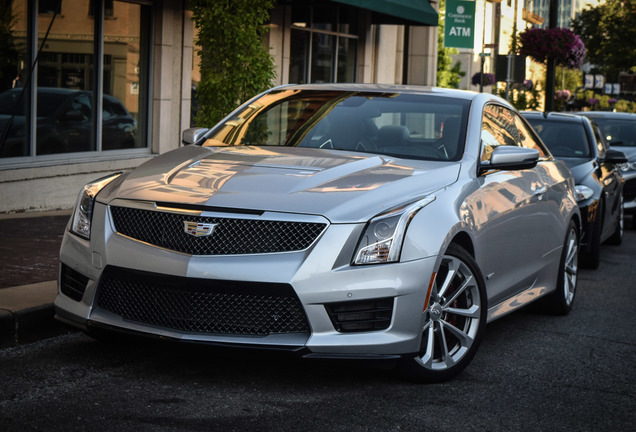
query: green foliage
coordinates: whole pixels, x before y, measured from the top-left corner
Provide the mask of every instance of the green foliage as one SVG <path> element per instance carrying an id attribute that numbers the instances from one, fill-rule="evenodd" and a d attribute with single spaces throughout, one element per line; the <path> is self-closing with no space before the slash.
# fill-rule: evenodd
<path id="1" fill-rule="evenodd" d="M 198 35 L 195 41 L 201 61 L 200 67 L 201 80 L 197 88 L 199 108 L 196 118 L 196 125 L 212 125 L 216 123 L 241 103 L 270 87 L 275 76 L 273 59 L 264 45 L 262 38 L 267 29 L 263 26 L 269 19 L 269 13 L 273 6 L 273 0 L 191 0 L 193 16 Z"/>
<path id="2" fill-rule="evenodd" d="M 565 89 L 569 90 L 571 94 L 575 94 L 578 88 L 582 87 L 582 82 L 581 71 L 576 69 L 572 69 L 558 65 L 557 64 L 555 74 L 555 80 L 556 88 L 561 89 Z"/>
<path id="3" fill-rule="evenodd" d="M 509 94 L 509 102 L 516 108 L 521 111 L 526 110 L 537 110 L 539 107 L 543 98 L 540 83 L 534 83 L 536 84 L 529 89 L 522 84 L 512 84 Z M 495 94 L 505 99 L 505 86 L 497 89 Z"/>
<path id="4" fill-rule="evenodd" d="M 597 66 L 598 72 L 605 74 L 609 82 L 616 82 L 619 72 L 623 71 L 627 72 L 636 67 L 636 51 L 632 43 L 636 40 L 636 0 L 607 0 L 602 4 L 582 11 L 572 24 L 574 32 L 580 36 L 587 48 L 587 61 Z"/>
<path id="5" fill-rule="evenodd" d="M 620 100 L 615 103 L 614 109 L 618 112 L 623 112 L 636 113 L 636 103 L 625 100 Z"/>
<path id="6" fill-rule="evenodd" d="M 618 100 L 614 99 L 610 96 L 606 95 L 601 95 L 589 89 L 576 94 L 576 102 L 579 107 L 589 110 L 597 110 L 621 112 L 636 113 L 636 102 L 634 102 L 622 99 Z"/>
<path id="7" fill-rule="evenodd" d="M 449 88 L 459 88 L 459 86 L 461 79 L 466 73 L 461 70 L 461 62 L 457 61 L 453 66 L 453 60 L 451 55 L 458 54 L 459 51 L 455 48 L 445 48 L 443 44 L 444 32 L 444 21 L 440 18 L 444 16 L 445 1 L 441 0 L 440 5 L 438 35 L 437 66 L 437 73 L 436 84 L 438 87 Z"/>

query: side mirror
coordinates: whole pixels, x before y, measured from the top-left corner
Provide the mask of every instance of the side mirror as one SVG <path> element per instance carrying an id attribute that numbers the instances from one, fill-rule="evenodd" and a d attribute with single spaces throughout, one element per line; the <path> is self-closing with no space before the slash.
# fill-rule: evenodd
<path id="1" fill-rule="evenodd" d="M 196 143 L 203 138 L 203 136 L 210 130 L 207 128 L 190 128 L 182 131 L 182 143 L 185 145 L 195 144 Z"/>
<path id="2" fill-rule="evenodd" d="M 625 154 L 621 151 L 612 149 L 611 148 L 606 151 L 605 159 L 604 157 L 605 162 L 610 163 L 616 164 L 625 163 L 629 160 L 628 159 Z"/>
<path id="3" fill-rule="evenodd" d="M 491 155 L 490 160 L 486 162 L 482 162 L 480 169 L 480 173 L 490 170 L 498 169 L 501 170 L 519 170 L 532 168 L 536 166 L 539 158 L 539 150 L 513 146 L 498 146 L 493 151 Z"/>

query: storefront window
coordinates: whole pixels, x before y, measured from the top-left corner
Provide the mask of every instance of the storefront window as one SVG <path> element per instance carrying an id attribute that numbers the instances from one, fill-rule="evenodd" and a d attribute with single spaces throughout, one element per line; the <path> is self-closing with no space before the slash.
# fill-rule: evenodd
<path id="1" fill-rule="evenodd" d="M 90 9 L 87 3 L 83 13 L 76 8 L 71 8 L 68 0 L 62 0 L 60 13 L 55 14 L 55 2 L 49 2 L 46 8 L 39 7 L 38 13 L 38 47 L 41 47 L 37 69 L 37 106 L 36 149 L 37 155 L 90 151 L 95 150 L 95 133 L 92 115 L 93 95 L 93 78 L 95 21 L 89 14 Z M 48 37 L 44 39 L 50 26 Z"/>
<path id="2" fill-rule="evenodd" d="M 26 133 L 28 126 L 27 106 L 24 102 L 24 87 L 28 73 L 26 61 L 27 7 L 26 2 L 20 1 L 14 1 L 12 6 L 11 13 L 0 14 L 0 29 L 7 29 L 8 33 L 0 32 L 0 157 L 30 156 L 29 142 Z"/>
<path id="3" fill-rule="evenodd" d="M 318 83 L 333 82 L 333 75 L 335 47 L 335 36 L 319 33 L 313 33 L 312 37 L 311 64 L 311 82 Z"/>
<path id="4" fill-rule="evenodd" d="M 148 55 L 147 51 L 149 30 L 149 18 L 141 5 L 115 1 L 113 5 L 115 19 L 106 19 L 104 25 L 104 62 L 103 85 L 104 95 L 102 111 L 102 150 L 109 150 L 146 147 L 145 138 L 143 132 L 146 128 L 146 97 L 145 86 L 140 86 L 146 74 Z"/>
<path id="5" fill-rule="evenodd" d="M 0 86 L 0 135 L 0 158 L 23 157 L 45 157 L 49 155 L 147 148 L 148 88 L 150 36 L 150 3 L 103 0 L 80 2 L 69 0 L 12 1 L 13 16 L 11 24 L 10 44 L 0 44 Z M 37 49 L 28 53 L 26 48 L 35 38 Z M 14 89 L 25 84 L 24 92 Z M 103 34 L 103 42 L 95 36 Z M 11 121 L 11 128 L 3 126 Z"/>
<path id="6" fill-rule="evenodd" d="M 294 9 L 292 18 L 289 83 L 356 82 L 357 46 L 358 41 L 356 15 L 351 7 L 298 7 Z"/>

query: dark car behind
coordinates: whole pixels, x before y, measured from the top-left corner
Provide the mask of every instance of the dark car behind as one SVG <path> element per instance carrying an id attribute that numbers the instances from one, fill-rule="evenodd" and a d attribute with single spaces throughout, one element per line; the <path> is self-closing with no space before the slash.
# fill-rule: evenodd
<path id="1" fill-rule="evenodd" d="M 608 148 L 597 126 L 586 118 L 574 115 L 555 113 L 523 112 L 524 116 L 534 128 L 549 149 L 553 156 L 564 161 L 572 172 L 576 185 L 576 197 L 583 220 L 583 234 L 581 240 L 581 264 L 588 268 L 597 268 L 600 260 L 600 244 L 604 242 L 616 245 L 622 243 L 623 227 L 623 203 L 622 196 L 623 182 L 618 166 L 627 160 L 624 153 Z"/>
<path id="2" fill-rule="evenodd" d="M 636 114 L 632 113 L 609 112 L 603 111 L 580 112 L 579 114 L 593 120 L 599 127 L 603 135 L 611 147 L 624 152 L 628 159 L 628 162 L 622 164 L 620 168 L 625 182 L 623 194 L 625 203 L 624 208 L 624 213 L 632 215 L 632 227 L 636 229 Z"/>

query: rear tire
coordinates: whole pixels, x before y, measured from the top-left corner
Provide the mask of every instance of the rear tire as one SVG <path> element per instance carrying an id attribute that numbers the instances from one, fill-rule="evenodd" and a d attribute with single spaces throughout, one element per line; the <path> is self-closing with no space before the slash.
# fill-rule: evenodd
<path id="1" fill-rule="evenodd" d="M 439 382 L 447 380 L 459 374 L 470 362 L 474 356 L 482 339 L 486 322 L 487 300 L 484 279 L 474 259 L 466 250 L 455 244 L 451 244 L 444 255 L 436 276 L 428 304 L 422 316 L 422 334 L 420 351 L 410 357 L 403 358 L 398 366 L 401 372 L 414 381 L 423 382 Z"/>
<path id="2" fill-rule="evenodd" d="M 579 238 L 579 231 L 574 221 L 571 221 L 568 228 L 560 260 L 556 290 L 543 299 L 543 304 L 547 312 L 558 315 L 565 315 L 570 312 L 575 295 L 578 279 L 578 260 Z"/>

